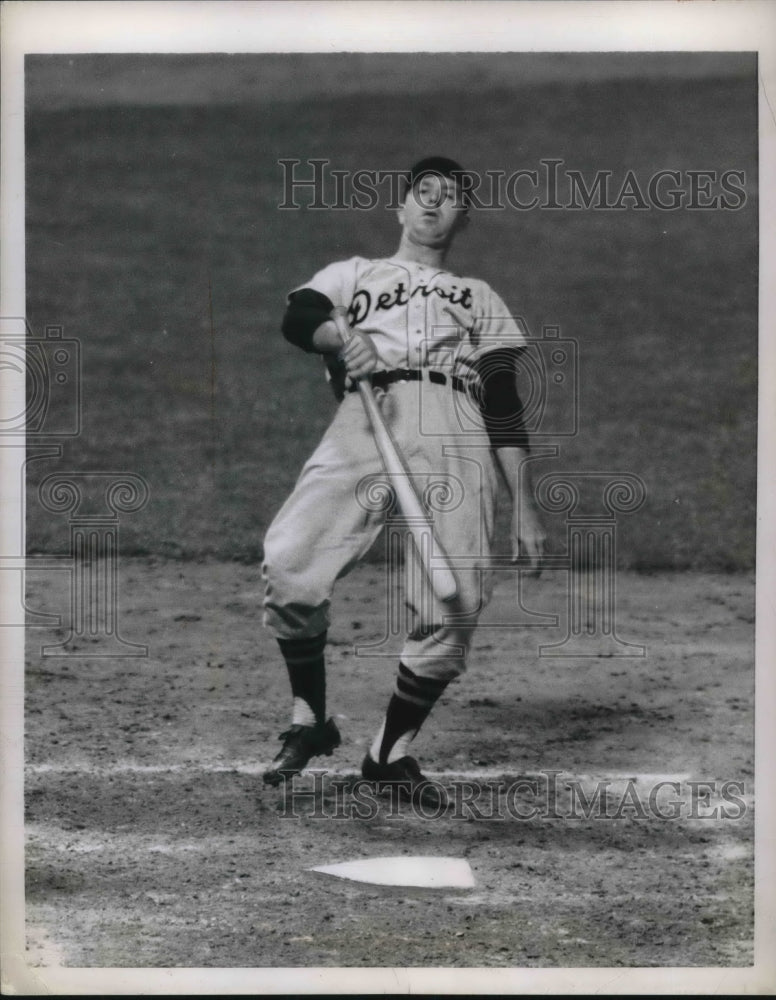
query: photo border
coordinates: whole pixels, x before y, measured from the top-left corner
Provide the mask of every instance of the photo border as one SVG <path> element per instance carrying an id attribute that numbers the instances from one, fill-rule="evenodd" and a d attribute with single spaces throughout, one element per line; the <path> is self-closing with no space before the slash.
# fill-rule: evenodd
<path id="1" fill-rule="evenodd" d="M 386 3 L 274 0 L 209 2 L 53 2 L 22 0 L 2 6 L 2 164 L 0 206 L 3 222 L 0 273 L 0 316 L 25 316 L 24 209 L 24 54 L 32 52 L 141 52 L 536 51 L 757 51 L 759 60 L 760 245 L 758 527 L 756 657 L 756 891 L 755 964 L 752 968 L 415 969 L 262 969 L 116 969 L 29 967 L 25 961 L 23 788 L 24 627 L 1 629 L 2 669 L 0 707 L 1 818 L 0 823 L 0 973 L 4 993 L 200 995 L 247 993 L 617 993 L 758 993 L 776 989 L 776 913 L 771 890 L 776 881 L 773 840 L 775 814 L 773 789 L 775 682 L 771 668 L 774 658 L 775 451 L 776 394 L 763 388 L 776 385 L 775 298 L 767 277 L 774 274 L 776 110 L 776 7 L 767 0 L 600 2 L 593 0 L 467 2 L 392 0 Z M 23 449 L 0 445 L 0 554 L 15 551 L 24 526 L 24 498 L 12 488 L 23 481 Z M 5 413 L 23 411 L 24 379 L 1 371 L 0 398 Z M 0 605 L 8 615 L 14 611 L 13 596 L 2 591 Z M 251 46 L 251 33 L 262 41 Z"/>

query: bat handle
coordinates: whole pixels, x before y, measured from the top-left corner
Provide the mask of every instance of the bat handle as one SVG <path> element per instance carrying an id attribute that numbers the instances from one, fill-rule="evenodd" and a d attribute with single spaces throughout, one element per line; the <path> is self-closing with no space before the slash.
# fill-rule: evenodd
<path id="1" fill-rule="evenodd" d="M 330 315 L 335 324 L 342 341 L 343 347 L 353 338 L 353 331 L 348 321 L 347 312 L 342 306 L 336 306 Z M 375 406 L 370 383 L 359 378 L 356 383 L 368 414 L 371 420 L 375 419 L 370 411 L 369 404 Z"/>
<path id="2" fill-rule="evenodd" d="M 330 315 L 335 324 L 342 340 L 343 346 L 347 344 L 354 335 L 347 318 L 347 311 L 342 306 L 336 306 Z"/>
<path id="3" fill-rule="evenodd" d="M 330 315 L 335 324 L 340 335 L 344 347 L 353 337 L 353 331 L 348 321 L 347 312 L 343 306 L 336 306 Z M 374 426 L 375 419 L 380 420 L 379 414 L 376 414 L 376 404 L 372 390 L 371 383 L 359 378 L 356 382 L 365 408 L 372 424 Z"/>
<path id="4" fill-rule="evenodd" d="M 351 340 L 354 334 L 347 317 L 347 312 L 345 308 L 337 305 L 331 313 L 331 317 L 335 324 L 342 341 L 343 347 Z M 372 391 L 371 383 L 360 378 L 354 380 L 358 388 L 370 419 L 374 420 L 374 413 L 370 408 L 370 404 L 373 409 L 376 405 Z"/>

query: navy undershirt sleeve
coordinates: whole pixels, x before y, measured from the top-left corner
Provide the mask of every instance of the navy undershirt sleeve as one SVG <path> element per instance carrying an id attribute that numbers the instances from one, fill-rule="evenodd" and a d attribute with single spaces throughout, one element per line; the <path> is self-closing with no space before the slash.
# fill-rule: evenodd
<path id="1" fill-rule="evenodd" d="M 480 407 L 492 447 L 518 447 L 530 452 L 528 432 L 525 426 L 523 406 L 518 394 L 516 364 L 520 349 L 506 348 L 490 351 L 478 360 L 476 366 L 481 382 Z"/>
<path id="2" fill-rule="evenodd" d="M 313 343 L 313 334 L 320 325 L 329 319 L 334 306 L 327 296 L 312 289 L 305 288 L 291 294 L 281 327 L 282 335 L 292 344 L 309 353 L 316 352 Z"/>

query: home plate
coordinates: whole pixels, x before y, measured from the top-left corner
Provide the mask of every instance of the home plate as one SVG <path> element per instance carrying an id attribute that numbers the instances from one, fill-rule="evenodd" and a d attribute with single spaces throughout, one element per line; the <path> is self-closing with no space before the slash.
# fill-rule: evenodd
<path id="1" fill-rule="evenodd" d="M 308 870 L 344 879 L 376 885 L 448 889 L 453 888 L 459 889 L 474 888 L 475 882 L 469 863 L 465 859 L 446 857 L 397 856 L 371 858 L 314 867 Z"/>

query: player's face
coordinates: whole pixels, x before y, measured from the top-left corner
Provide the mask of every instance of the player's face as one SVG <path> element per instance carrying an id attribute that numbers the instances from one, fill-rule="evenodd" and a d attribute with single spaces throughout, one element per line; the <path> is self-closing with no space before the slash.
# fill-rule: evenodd
<path id="1" fill-rule="evenodd" d="M 418 245 L 432 247 L 446 247 L 455 235 L 467 222 L 467 213 L 461 202 L 460 190 L 452 179 L 431 174 L 421 178 L 408 195 L 403 207 L 399 212 L 399 220 L 404 228 L 405 236 L 412 242 Z"/>

